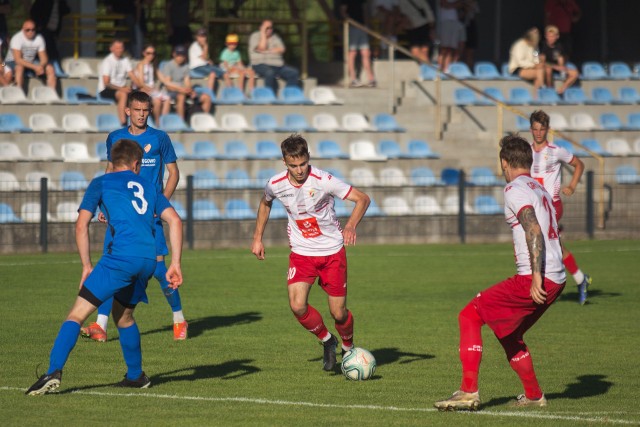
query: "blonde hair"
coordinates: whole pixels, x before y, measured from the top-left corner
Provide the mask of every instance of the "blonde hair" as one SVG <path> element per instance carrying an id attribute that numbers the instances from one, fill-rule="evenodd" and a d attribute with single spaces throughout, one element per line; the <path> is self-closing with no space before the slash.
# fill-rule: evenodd
<path id="1" fill-rule="evenodd" d="M 559 30 L 557 26 L 553 25 L 549 25 L 545 27 L 545 33 L 552 33 L 556 35 L 559 35 Z"/>

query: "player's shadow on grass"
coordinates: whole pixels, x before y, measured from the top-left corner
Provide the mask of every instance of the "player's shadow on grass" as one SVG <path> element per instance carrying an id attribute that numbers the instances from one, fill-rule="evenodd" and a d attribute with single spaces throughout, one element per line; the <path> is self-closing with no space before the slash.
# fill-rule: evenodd
<path id="1" fill-rule="evenodd" d="M 596 289 L 588 289 L 588 296 L 586 304 L 593 302 L 597 302 L 597 299 L 602 298 L 618 297 L 621 296 L 621 293 L 615 292 L 611 292 L 603 291 Z M 579 295 L 575 286 L 570 287 L 565 287 L 565 291 L 560 295 L 559 301 L 563 301 L 576 302 L 579 300 Z M 571 292 L 567 290 L 572 289 Z"/>
<path id="2" fill-rule="evenodd" d="M 211 316 L 194 319 L 188 319 L 188 340 L 197 337 L 206 331 L 224 327 L 241 325 L 251 323 L 262 320 L 262 314 L 258 312 L 247 312 L 229 316 Z M 143 335 L 158 333 L 165 333 L 172 330 L 173 326 L 172 325 L 146 331 L 140 333 Z"/>
<path id="3" fill-rule="evenodd" d="M 225 380 L 235 379 L 261 371 L 262 370 L 250 364 L 255 360 L 247 359 L 240 359 L 228 361 L 217 365 L 205 365 L 193 367 L 182 368 L 152 376 L 151 379 L 153 385 L 159 385 L 167 382 L 186 381 L 193 381 L 205 379 L 219 378 Z"/>
<path id="4" fill-rule="evenodd" d="M 567 385 L 564 391 L 555 393 L 545 394 L 545 397 L 550 400 L 555 399 L 578 399 L 606 394 L 610 388 L 614 383 L 605 380 L 606 376 L 602 375 L 584 375 L 576 378 L 576 382 Z M 503 405 L 515 399 L 515 395 L 511 397 L 503 397 L 495 398 L 481 405 L 484 408 Z"/>

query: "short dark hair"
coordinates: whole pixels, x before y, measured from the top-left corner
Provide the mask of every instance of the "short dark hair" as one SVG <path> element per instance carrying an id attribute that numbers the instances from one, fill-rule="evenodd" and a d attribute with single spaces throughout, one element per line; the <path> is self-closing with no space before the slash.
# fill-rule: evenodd
<path id="1" fill-rule="evenodd" d="M 539 123 L 546 128 L 548 128 L 549 127 L 550 119 L 549 115 L 542 110 L 536 110 L 531 114 L 530 119 L 530 124 L 532 127 L 535 122 Z"/>
<path id="2" fill-rule="evenodd" d="M 307 141 L 299 134 L 293 134 L 281 142 L 281 149 L 284 160 L 287 156 L 295 158 L 306 157 L 310 156 Z"/>
<path id="3" fill-rule="evenodd" d="M 531 169 L 533 161 L 533 155 L 531 146 L 527 140 L 518 135 L 509 135 L 504 137 L 500 141 L 500 145 L 501 149 L 499 155 L 500 159 L 506 161 L 509 166 L 516 168 Z"/>
<path id="4" fill-rule="evenodd" d="M 149 104 L 149 109 L 150 107 L 151 109 L 152 105 L 151 97 L 146 93 L 145 92 L 136 90 L 137 91 L 133 91 L 128 95 L 127 102 L 127 107 L 131 107 L 133 101 L 136 101 Z"/>
<path id="5" fill-rule="evenodd" d="M 113 146 L 111 150 L 111 161 L 114 166 L 124 166 L 129 165 L 136 161 L 140 162 L 142 161 L 143 153 L 142 147 L 135 141 L 128 139 L 119 139 Z"/>

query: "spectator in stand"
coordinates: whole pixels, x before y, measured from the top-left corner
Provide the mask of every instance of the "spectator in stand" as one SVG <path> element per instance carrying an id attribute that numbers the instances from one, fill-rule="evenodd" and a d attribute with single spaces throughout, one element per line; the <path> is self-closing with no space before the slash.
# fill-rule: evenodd
<path id="1" fill-rule="evenodd" d="M 511 74 L 519 77 L 524 80 L 532 81 L 536 95 L 538 89 L 543 86 L 544 80 L 544 65 L 539 59 L 538 51 L 537 50 L 540 38 L 539 32 L 537 28 L 533 27 L 526 32 L 522 37 L 514 42 L 510 48 L 509 57 L 508 69 Z"/>
<path id="2" fill-rule="evenodd" d="M 72 11 L 65 0 L 35 0 L 32 5 L 30 11 L 30 16 L 36 25 L 36 31 L 44 38 L 46 46 L 46 50 L 50 63 L 60 62 L 60 55 L 57 46 L 57 40 L 60 33 L 63 17 Z"/>
<path id="3" fill-rule="evenodd" d="M 196 39 L 190 46 L 188 51 L 189 57 L 189 70 L 207 74 L 207 86 L 214 94 L 215 88 L 215 84 L 216 78 L 224 78 L 225 84 L 227 87 L 231 86 L 231 81 L 228 74 L 221 68 L 214 65 L 209 55 L 209 48 L 206 28 L 199 28 L 196 32 Z"/>
<path id="4" fill-rule="evenodd" d="M 472 69 L 474 62 L 474 53 L 478 46 L 478 31 L 476 19 L 476 15 L 480 12 L 479 5 L 477 0 L 465 0 L 463 7 L 459 11 L 459 15 L 465 28 L 465 33 L 466 39 L 463 51 L 461 53 L 463 61 Z"/>
<path id="5" fill-rule="evenodd" d="M 249 39 L 249 55 L 251 64 L 254 71 L 265 80 L 265 86 L 270 87 L 277 95 L 278 89 L 276 78 L 284 79 L 287 86 L 298 86 L 299 72 L 296 68 L 286 65 L 283 58 L 286 48 L 280 37 L 274 33 L 272 20 L 266 20 L 262 22 L 259 30 L 252 33 Z"/>
<path id="6" fill-rule="evenodd" d="M 349 37 L 348 70 L 349 78 L 351 87 L 358 87 L 363 86 L 362 82 L 357 78 L 356 71 L 356 60 L 358 52 L 360 52 L 362 67 L 367 76 L 368 80 L 367 87 L 376 87 L 376 82 L 371 63 L 371 52 L 367 33 L 360 29 L 350 25 L 349 28 Z M 341 15 L 343 19 L 350 18 L 359 23 L 366 26 L 368 25 L 368 17 L 366 11 L 366 0 L 341 0 L 340 7 Z"/>
<path id="7" fill-rule="evenodd" d="M 226 47 L 221 53 L 220 58 L 220 65 L 230 79 L 232 75 L 236 75 L 239 83 L 239 87 L 247 92 L 251 93 L 255 84 L 255 72 L 250 68 L 244 66 L 240 53 L 237 49 L 239 39 L 237 34 L 228 34 L 225 41 Z M 247 88 L 244 87 L 245 76 L 247 80 Z"/>
<path id="8" fill-rule="evenodd" d="M 125 48 L 135 59 L 141 59 L 140 54 L 142 52 L 144 44 L 144 35 L 146 32 L 146 21 L 145 6 L 150 6 L 154 0 L 109 0 L 110 11 L 115 14 L 123 15 L 123 18 L 116 21 L 116 25 L 124 29 L 122 31 L 118 31 L 116 37 L 122 38 L 126 39 Z"/>
<path id="9" fill-rule="evenodd" d="M 199 103 L 203 112 L 210 113 L 212 98 L 206 91 L 198 91 L 191 83 L 189 70 L 189 66 L 187 62 L 187 51 L 184 46 L 179 45 L 174 48 L 171 61 L 166 62 L 158 72 L 158 78 L 171 97 L 175 102 L 176 113 L 186 120 L 185 104 L 188 98 Z"/>
<path id="10" fill-rule="evenodd" d="M 399 0 L 400 11 L 403 17 L 403 21 L 406 28 L 411 53 L 426 63 L 430 63 L 429 52 L 429 46 L 431 39 L 435 18 L 432 10 L 427 0 Z"/>
<path id="11" fill-rule="evenodd" d="M 557 27 L 559 31 L 560 40 L 565 50 L 565 60 L 568 61 L 572 53 L 573 44 L 572 31 L 572 25 L 581 19 L 581 10 L 575 0 L 545 0 L 544 7 L 546 25 L 553 25 Z"/>
<path id="12" fill-rule="evenodd" d="M 9 67 L 5 67 L 5 64 L 2 58 L 1 51 L 2 53 L 2 47 L 3 43 L 1 38 L 0 41 L 0 87 L 6 86 L 10 84 L 12 80 L 12 71 Z"/>
<path id="13" fill-rule="evenodd" d="M 6 55 L 4 51 L 7 49 L 9 32 L 8 34 L 7 18 L 11 11 L 11 0 L 0 0 L 0 57 L 5 57 Z"/>
<path id="14" fill-rule="evenodd" d="M 554 87 L 554 72 L 557 72 L 565 78 L 561 86 L 557 91 L 558 94 L 563 94 L 567 88 L 571 86 L 577 81 L 579 74 L 577 70 L 566 66 L 566 61 L 563 46 L 558 40 L 559 36 L 559 32 L 556 26 L 550 25 L 545 28 L 544 40 L 542 41 L 540 51 L 544 65 L 545 77 L 545 84 L 549 87 Z"/>
<path id="15" fill-rule="evenodd" d="M 402 21 L 402 17 L 400 6 L 401 0 L 373 0 L 372 5 L 372 14 L 380 23 L 380 31 L 382 35 L 394 42 L 397 42 L 397 36 L 400 25 Z M 384 58 L 388 58 L 388 44 L 381 42 L 380 47 L 382 51 L 380 57 Z"/>
<path id="16" fill-rule="evenodd" d="M 173 47 L 179 45 L 188 46 L 192 41 L 192 34 L 189 25 L 191 13 L 190 12 L 190 4 L 189 0 L 166 0 L 166 11 L 165 15 L 167 20 L 166 25 L 168 32 L 168 42 Z"/>
<path id="17" fill-rule="evenodd" d="M 101 98 L 114 100 L 117 105 L 117 112 L 119 120 L 122 126 L 127 126 L 127 117 L 125 111 L 128 95 L 132 91 L 127 81 L 128 78 L 133 81 L 133 71 L 131 63 L 128 58 L 124 56 L 125 47 L 123 41 L 119 40 L 115 40 L 111 43 L 110 52 L 101 63 L 99 69 L 98 88 L 98 92 Z"/>
<path id="18" fill-rule="evenodd" d="M 25 71 L 30 70 L 39 78 L 44 80 L 48 86 L 55 89 L 57 85 L 57 81 L 54 68 L 50 62 L 46 50 L 46 45 L 44 39 L 41 35 L 36 35 L 35 21 L 28 19 L 22 24 L 22 29 L 11 38 L 8 54 L 5 63 L 5 68 L 9 68 L 9 73 L 13 72 L 13 76 L 17 86 L 24 89 L 24 79 Z"/>
<path id="19" fill-rule="evenodd" d="M 133 89 L 147 93 L 151 97 L 152 103 L 152 112 L 155 124 L 158 125 L 160 116 L 170 112 L 171 104 L 171 99 L 167 92 L 159 89 L 156 84 L 157 78 L 157 70 L 155 66 L 156 50 L 154 45 L 149 44 L 143 49 L 142 55 L 142 59 L 136 66 L 132 74 L 133 84 Z"/>
<path id="20" fill-rule="evenodd" d="M 460 54 L 460 47 L 464 45 L 466 38 L 464 27 L 458 16 L 458 9 L 464 7 L 464 0 L 440 0 L 439 27 L 440 50 L 438 60 L 438 65 L 441 70 L 447 71 L 450 63 L 458 61 Z"/>

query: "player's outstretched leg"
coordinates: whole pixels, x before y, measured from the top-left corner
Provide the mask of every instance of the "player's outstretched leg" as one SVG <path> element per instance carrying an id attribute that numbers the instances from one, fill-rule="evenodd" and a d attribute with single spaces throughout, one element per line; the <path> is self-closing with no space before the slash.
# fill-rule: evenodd
<path id="1" fill-rule="evenodd" d="M 154 276 L 159 283 L 168 303 L 171 307 L 173 314 L 173 324 L 174 340 L 184 340 L 187 338 L 188 324 L 185 319 L 182 310 L 181 300 L 179 290 L 170 288 L 167 280 L 166 279 L 167 268 L 164 260 L 157 261 L 156 268 L 154 272 Z"/>
<path id="2" fill-rule="evenodd" d="M 582 306 L 586 303 L 587 299 L 588 287 L 591 285 L 592 281 L 591 277 L 587 274 L 583 273 L 579 268 L 573 254 L 569 251 L 563 245 L 563 262 L 567 270 L 573 277 L 577 285 L 578 292 L 579 296 L 579 302 Z"/>

